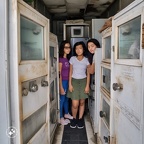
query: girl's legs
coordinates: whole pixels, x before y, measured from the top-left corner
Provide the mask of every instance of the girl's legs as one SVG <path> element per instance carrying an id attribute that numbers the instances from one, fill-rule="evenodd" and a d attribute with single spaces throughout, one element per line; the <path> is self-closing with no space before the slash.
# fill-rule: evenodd
<path id="1" fill-rule="evenodd" d="M 66 95 L 65 93 L 64 98 L 63 106 L 65 114 L 68 114 L 68 97 L 67 99 Z M 68 80 L 62 80 L 62 84 L 65 92 L 66 94 L 68 87 Z"/>
<path id="2" fill-rule="evenodd" d="M 64 110 L 65 114 L 68 114 L 68 98 L 65 94 L 64 106 Z"/>
<path id="3" fill-rule="evenodd" d="M 73 117 L 69 114 L 68 109 L 68 98 L 69 97 L 65 96 L 64 107 L 65 114 L 64 117 L 69 119 L 73 119 Z"/>
<path id="4" fill-rule="evenodd" d="M 60 123 L 63 125 L 67 125 L 69 123 L 66 121 L 65 120 L 63 116 L 63 107 L 65 99 L 65 95 L 60 95 Z"/>
<path id="5" fill-rule="evenodd" d="M 65 99 L 65 95 L 60 95 L 60 118 L 64 117 L 63 116 L 63 108 Z"/>
<path id="6" fill-rule="evenodd" d="M 68 98 L 65 94 L 64 103 L 63 101 L 63 106 L 65 114 L 64 117 L 69 119 L 73 119 L 73 117 L 69 114 L 68 109 Z M 68 80 L 63 80 L 62 83 L 63 87 L 65 92 L 67 93 L 68 85 Z"/>
<path id="7" fill-rule="evenodd" d="M 72 128 L 76 128 L 76 123 L 77 125 L 76 118 L 79 104 L 79 100 L 72 100 L 72 110 L 73 120 L 71 122 L 70 127 Z"/>
<path id="8" fill-rule="evenodd" d="M 62 125 L 66 125 L 71 122 L 67 119 L 64 119 L 63 109 L 64 111 L 67 115 L 65 116 L 68 116 L 64 118 L 74 119 L 73 118 L 72 116 L 68 114 L 68 97 L 67 99 L 66 95 L 60 95 L 60 122 Z M 63 87 L 65 91 L 66 92 L 68 88 L 68 80 L 63 80 L 62 83 Z"/>
<path id="9" fill-rule="evenodd" d="M 78 108 L 79 104 L 79 100 L 72 100 L 72 114 L 75 119 L 76 119 Z"/>
<path id="10" fill-rule="evenodd" d="M 79 118 L 77 123 L 77 127 L 80 129 L 84 128 L 84 123 L 83 116 L 85 108 L 85 99 L 80 99 L 79 112 Z"/>
<path id="11" fill-rule="evenodd" d="M 68 103 L 66 99 L 66 95 L 60 95 L 60 118 L 64 117 L 63 112 L 63 110 L 68 113 L 68 109 L 67 106 L 68 108 Z M 62 86 L 63 86 L 65 93 L 67 91 L 68 85 L 68 80 L 62 80 Z"/>
<path id="12" fill-rule="evenodd" d="M 85 99 L 81 99 L 80 101 L 79 108 L 79 118 L 80 120 L 83 116 L 85 108 Z"/>

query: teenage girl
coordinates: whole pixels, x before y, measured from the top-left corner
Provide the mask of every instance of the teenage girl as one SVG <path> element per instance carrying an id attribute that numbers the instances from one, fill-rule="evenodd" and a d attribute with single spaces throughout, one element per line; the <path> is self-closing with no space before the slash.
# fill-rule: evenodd
<path id="1" fill-rule="evenodd" d="M 87 42 L 87 46 L 89 53 L 88 57 L 91 65 L 89 67 L 88 65 L 88 69 L 87 67 L 89 73 L 92 74 L 95 72 L 95 54 L 96 48 L 100 48 L 100 43 L 98 42 L 99 41 L 93 38 L 91 40 L 90 38 Z"/>
<path id="2" fill-rule="evenodd" d="M 86 47 L 84 43 L 85 42 L 76 42 L 73 49 L 74 53 L 74 56 L 71 57 L 69 63 L 70 61 L 70 65 L 69 82 L 69 86 L 68 97 L 72 99 L 72 113 L 73 119 L 71 122 L 70 127 L 72 128 L 76 128 L 76 126 L 80 129 L 84 127 L 83 114 L 84 114 L 85 106 L 85 99 L 88 98 L 89 88 L 90 79 L 90 75 L 87 71 L 87 67 L 89 64 L 89 62 L 87 58 L 85 57 L 86 53 Z M 77 113 L 79 109 L 79 113 L 78 118 L 77 120 Z"/>
<path id="3" fill-rule="evenodd" d="M 73 119 L 73 117 L 69 114 L 68 109 L 68 99 L 67 95 L 68 85 L 69 73 L 69 69 L 70 67 L 68 58 L 70 53 L 71 49 L 70 43 L 67 41 L 65 40 L 61 42 L 59 50 L 59 74 L 60 78 L 59 82 L 60 96 L 60 122 L 62 125 L 66 125 L 71 122 L 70 121 L 69 119 Z M 62 113 L 64 112 L 65 114 Z"/>

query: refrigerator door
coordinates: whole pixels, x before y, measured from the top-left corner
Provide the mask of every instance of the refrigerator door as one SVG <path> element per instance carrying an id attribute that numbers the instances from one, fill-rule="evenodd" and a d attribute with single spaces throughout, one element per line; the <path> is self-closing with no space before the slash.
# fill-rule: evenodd
<path id="1" fill-rule="evenodd" d="M 82 41 L 86 44 L 88 40 L 88 38 L 71 38 L 70 41 L 72 49 L 71 55 L 72 54 L 73 56 L 73 48 L 75 43 L 78 42 Z"/>

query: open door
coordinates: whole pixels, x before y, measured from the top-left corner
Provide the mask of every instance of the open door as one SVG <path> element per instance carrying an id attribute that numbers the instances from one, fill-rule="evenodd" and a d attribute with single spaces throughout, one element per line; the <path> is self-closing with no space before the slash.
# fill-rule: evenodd
<path id="1" fill-rule="evenodd" d="M 17 129 L 17 136 L 13 139 L 14 143 L 19 144 L 26 144 L 24 143 L 33 144 L 46 144 L 50 143 L 50 137 L 48 134 L 49 124 L 49 89 L 48 91 L 49 85 L 49 73 L 48 69 L 49 65 L 48 61 L 49 49 L 48 50 L 49 42 L 49 20 L 43 16 L 23 1 L 19 0 L 20 1 L 13 1 L 13 6 L 11 18 L 11 25 L 13 25 L 11 31 L 10 39 L 11 43 L 11 56 L 10 54 L 11 66 L 10 68 L 11 72 L 10 76 L 11 78 L 11 102 L 12 126 Z"/>
<path id="2" fill-rule="evenodd" d="M 110 122 L 111 118 L 110 117 L 111 113 L 110 111 L 112 106 L 111 105 L 111 89 L 110 91 L 111 83 L 111 42 L 112 28 L 110 27 L 106 29 L 102 32 L 102 57 L 101 66 L 100 79 L 101 77 L 100 84 L 100 89 L 101 93 L 99 95 L 99 105 L 97 102 L 97 105 L 99 109 L 99 113 L 97 114 L 99 119 L 99 124 L 98 139 L 98 144 L 105 143 L 110 143 Z"/>
<path id="3" fill-rule="evenodd" d="M 100 103 L 100 76 L 101 68 L 100 68 L 102 57 L 102 50 L 101 48 L 97 48 L 95 54 L 95 74 L 91 75 L 91 81 L 90 86 L 91 90 L 90 95 L 88 99 L 90 118 L 91 120 L 94 133 L 97 135 L 99 131 L 99 119 Z M 104 23 L 106 19 L 92 19 L 92 37 L 98 40 L 100 44 L 101 47 L 102 45 L 102 34 L 98 32 L 101 27 Z"/>
<path id="4" fill-rule="evenodd" d="M 49 127 L 50 127 L 49 131 L 50 139 L 50 143 L 52 143 L 54 136 L 55 132 L 59 119 L 59 84 L 58 61 L 58 43 L 57 36 L 55 34 L 51 33 L 50 32 L 49 43 L 49 80 L 50 84 L 49 91 L 49 95 L 50 99 L 49 104 L 50 110 L 49 108 L 50 113 L 49 118 L 50 116 Z"/>
<path id="5" fill-rule="evenodd" d="M 114 17 L 112 25 L 113 29 L 112 28 L 113 33 L 112 38 L 112 45 L 111 78 L 111 101 L 112 106 L 111 113 L 110 132 L 111 140 L 111 144 L 115 143 L 118 144 L 143 144 L 142 139 L 143 111 L 143 71 L 143 67 L 142 56 L 143 58 L 142 51 L 143 53 L 142 44 L 142 29 L 144 13 L 143 9 L 144 9 L 144 1 L 135 1 L 130 5 L 116 15 Z"/>

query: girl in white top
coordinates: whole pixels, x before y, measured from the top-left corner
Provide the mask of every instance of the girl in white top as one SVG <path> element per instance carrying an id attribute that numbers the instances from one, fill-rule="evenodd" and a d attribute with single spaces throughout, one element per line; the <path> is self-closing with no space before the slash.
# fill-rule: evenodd
<path id="1" fill-rule="evenodd" d="M 95 72 L 95 54 L 96 48 L 100 48 L 100 43 L 98 42 L 99 41 L 93 38 L 91 40 L 90 38 L 87 42 L 87 47 L 89 52 L 90 52 L 89 56 L 89 60 L 91 65 L 89 67 L 88 65 L 88 69 L 87 67 L 89 73 L 92 74 Z"/>
<path id="2" fill-rule="evenodd" d="M 85 57 L 86 51 L 86 47 L 84 43 L 85 42 L 78 42 L 76 43 L 75 43 L 73 51 L 75 56 L 72 56 L 69 62 L 70 62 L 70 66 L 69 81 L 69 88 L 68 97 L 72 99 L 72 111 L 73 119 L 71 122 L 70 127 L 72 128 L 76 128 L 76 126 L 80 129 L 84 127 L 83 114 L 84 114 L 85 106 L 85 99 L 88 98 L 89 88 L 90 79 L 90 75 L 87 71 L 87 67 L 89 66 L 89 62 L 87 58 Z M 77 114 L 78 110 L 79 108 L 79 112 L 78 119 L 76 119 Z"/>

